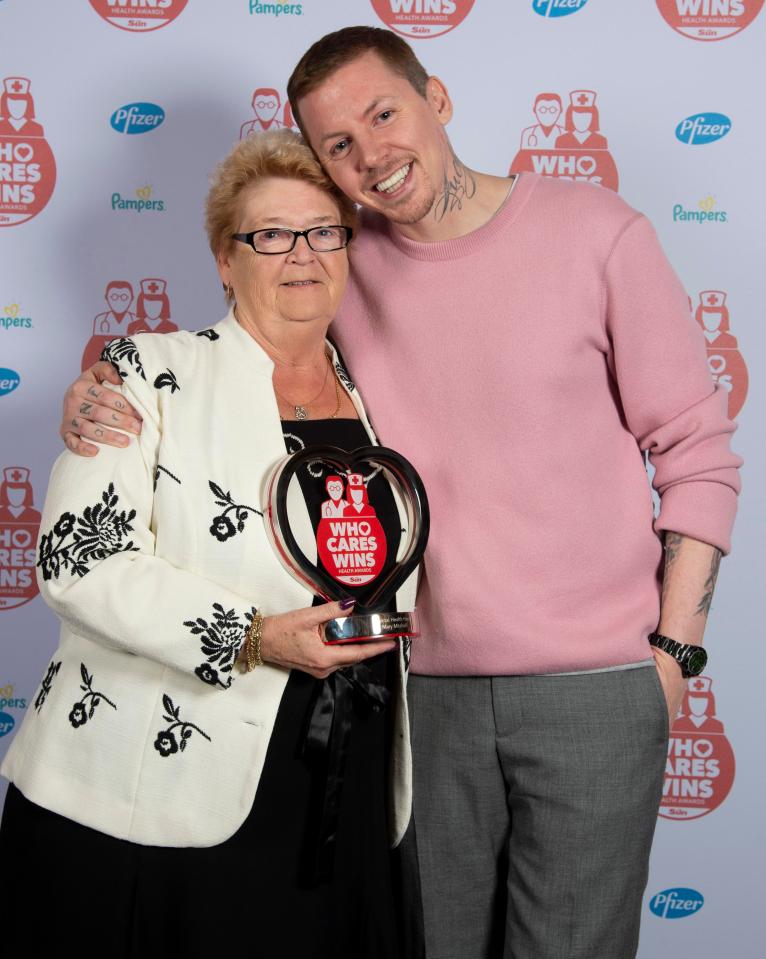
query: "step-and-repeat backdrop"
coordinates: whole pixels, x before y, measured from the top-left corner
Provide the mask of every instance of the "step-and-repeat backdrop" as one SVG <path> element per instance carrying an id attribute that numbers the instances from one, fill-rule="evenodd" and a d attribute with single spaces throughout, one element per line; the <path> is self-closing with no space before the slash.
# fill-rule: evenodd
<path id="1" fill-rule="evenodd" d="M 766 149 L 763 123 L 765 0 L 302 0 L 298 2 L 171 0 L 0 0 L 0 692 L 0 756 L 38 694 L 41 676 L 57 640 L 57 622 L 36 594 L 35 545 L 50 465 L 61 449 L 57 431 L 63 389 L 112 337 L 139 325 L 166 330 L 207 326 L 226 312 L 202 228 L 202 206 L 210 170 L 240 137 L 294 123 L 284 87 L 303 49 L 325 32 L 356 23 L 382 24 L 408 38 L 426 67 L 445 81 L 457 106 L 451 132 L 457 153 L 468 165 L 500 174 L 518 170 L 601 183 L 649 215 L 688 291 L 691 309 L 706 338 L 710 375 L 728 390 L 730 412 L 740 423 L 735 445 L 747 462 L 733 555 L 724 561 L 706 638 L 712 661 L 707 675 L 693 681 L 672 732 L 665 786 L 643 916 L 641 957 L 760 958 L 764 819 L 760 807 L 766 784 L 761 723 L 766 654 L 759 594 L 749 587 L 763 577 L 761 532 L 764 453 L 760 415 L 766 349 L 760 281 L 764 260 L 762 233 L 766 210 L 757 170 Z M 2 862 L 3 883 L 13 883 L 14 863 Z M 620 906 L 604 903 L 619 924 Z"/>

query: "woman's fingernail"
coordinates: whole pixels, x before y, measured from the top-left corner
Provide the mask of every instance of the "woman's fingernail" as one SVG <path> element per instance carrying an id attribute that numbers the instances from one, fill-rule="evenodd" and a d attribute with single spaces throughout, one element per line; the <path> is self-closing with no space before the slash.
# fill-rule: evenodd
<path id="1" fill-rule="evenodd" d="M 355 598 L 346 598 L 339 603 L 341 609 L 346 610 L 350 609 L 355 603 Z"/>

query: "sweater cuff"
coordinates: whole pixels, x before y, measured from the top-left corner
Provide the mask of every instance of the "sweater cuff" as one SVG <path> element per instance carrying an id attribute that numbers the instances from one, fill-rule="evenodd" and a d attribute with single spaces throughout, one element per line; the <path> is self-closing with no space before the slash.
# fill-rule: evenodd
<path id="1" fill-rule="evenodd" d="M 731 533 L 737 508 L 737 494 L 732 488 L 721 483 L 702 481 L 692 481 L 669 487 L 661 497 L 661 511 L 654 524 L 655 532 L 671 531 L 690 537 L 718 548 L 727 556 L 731 549 Z"/>

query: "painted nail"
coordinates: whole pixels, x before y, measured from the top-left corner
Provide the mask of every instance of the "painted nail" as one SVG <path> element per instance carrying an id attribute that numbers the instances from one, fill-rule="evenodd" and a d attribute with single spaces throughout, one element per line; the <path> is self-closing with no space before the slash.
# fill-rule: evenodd
<path id="1" fill-rule="evenodd" d="M 351 608 L 355 603 L 355 598 L 346 598 L 339 603 L 341 609 L 345 611 Z"/>

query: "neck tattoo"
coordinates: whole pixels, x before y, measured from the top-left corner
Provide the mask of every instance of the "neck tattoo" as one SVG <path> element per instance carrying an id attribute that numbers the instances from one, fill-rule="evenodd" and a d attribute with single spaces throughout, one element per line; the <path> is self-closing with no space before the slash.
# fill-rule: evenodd
<path id="1" fill-rule="evenodd" d="M 434 205 L 434 217 L 437 222 L 441 221 L 447 213 L 451 213 L 455 210 L 462 210 L 464 201 L 469 200 L 474 196 L 476 189 L 476 182 L 473 175 L 452 152 L 452 175 L 448 177 L 448 169 L 445 168 L 441 195 Z"/>

